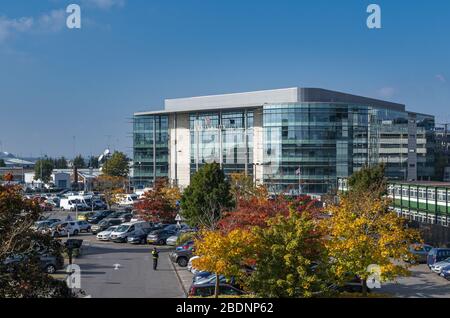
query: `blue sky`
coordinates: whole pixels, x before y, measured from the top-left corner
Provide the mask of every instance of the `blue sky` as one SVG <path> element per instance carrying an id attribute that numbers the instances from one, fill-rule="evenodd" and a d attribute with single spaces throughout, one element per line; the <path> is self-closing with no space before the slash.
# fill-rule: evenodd
<path id="1" fill-rule="evenodd" d="M 90 154 L 100 154 L 107 145 L 131 154 L 131 115 L 137 111 L 162 109 L 164 98 L 170 98 L 297 86 L 326 88 L 405 103 L 410 110 L 435 114 L 438 122 L 450 121 L 450 2 L 446 0 L 425 1 L 405 0 L 392 1 L 336 0 L 73 0 L 2 0 L 0 10 L 0 138 L 2 149 L 22 156 Z M 82 9 L 82 30 L 70 30 L 65 27 L 65 7 L 71 3 L 79 3 Z M 382 30 L 368 30 L 366 8 L 369 3 L 378 3 L 382 9 Z"/>

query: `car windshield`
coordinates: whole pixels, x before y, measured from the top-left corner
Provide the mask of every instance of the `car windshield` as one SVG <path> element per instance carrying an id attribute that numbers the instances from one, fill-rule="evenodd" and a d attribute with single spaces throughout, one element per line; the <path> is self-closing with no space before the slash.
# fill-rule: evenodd
<path id="1" fill-rule="evenodd" d="M 119 226 L 111 226 L 113 227 L 109 227 L 106 231 L 111 232 L 115 231 L 118 227 Z"/>
<path id="2" fill-rule="evenodd" d="M 118 227 L 115 231 L 116 232 L 124 232 L 128 231 L 128 230 L 130 226 L 128 225 L 122 225 Z"/>

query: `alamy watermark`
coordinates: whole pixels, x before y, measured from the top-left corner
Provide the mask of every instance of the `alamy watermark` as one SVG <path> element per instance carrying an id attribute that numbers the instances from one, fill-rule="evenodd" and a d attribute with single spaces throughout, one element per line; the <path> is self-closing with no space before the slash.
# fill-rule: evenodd
<path id="1" fill-rule="evenodd" d="M 368 266 L 367 271 L 370 275 L 366 281 L 367 287 L 370 289 L 380 289 L 381 287 L 382 277 L 381 273 L 382 274 L 380 266 L 378 265 L 373 264 Z"/>
<path id="2" fill-rule="evenodd" d="M 72 29 L 81 29 L 82 24 L 81 21 L 81 7 L 77 4 L 70 4 L 66 9 L 66 14 L 67 12 L 68 16 L 66 20 L 66 24 L 67 28 Z"/>
<path id="3" fill-rule="evenodd" d="M 380 5 L 376 4 L 370 4 L 367 8 L 367 13 L 369 13 L 370 14 L 367 19 L 366 23 L 368 28 L 371 29 L 381 29 L 382 27 L 381 14 L 381 9 Z"/>

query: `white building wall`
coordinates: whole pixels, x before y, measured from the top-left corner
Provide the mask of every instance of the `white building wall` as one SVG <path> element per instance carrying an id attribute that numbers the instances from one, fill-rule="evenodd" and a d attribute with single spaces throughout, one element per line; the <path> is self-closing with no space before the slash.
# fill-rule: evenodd
<path id="1" fill-rule="evenodd" d="M 182 188 L 187 187 L 190 183 L 190 159 L 191 155 L 190 153 L 191 147 L 190 143 L 189 114 L 185 113 L 179 113 L 169 115 L 169 133 L 170 137 L 169 158 L 169 178 L 173 184 L 177 184 Z"/>
<path id="2" fill-rule="evenodd" d="M 263 117 L 263 109 L 259 109 L 254 112 L 254 140 L 253 145 L 254 149 L 253 154 L 253 162 L 255 165 L 254 169 L 256 182 L 258 184 L 263 184 L 264 165 L 264 140 Z"/>

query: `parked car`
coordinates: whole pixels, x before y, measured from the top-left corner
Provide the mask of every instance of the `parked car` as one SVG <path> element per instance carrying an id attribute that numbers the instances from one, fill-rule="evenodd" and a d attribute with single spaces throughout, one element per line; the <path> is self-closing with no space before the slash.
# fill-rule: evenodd
<path id="1" fill-rule="evenodd" d="M 150 232 L 147 237 L 147 241 L 149 244 L 164 245 L 166 244 L 166 240 L 170 237 L 177 233 L 173 230 L 169 230 L 163 229 L 162 230 L 158 230 Z"/>
<path id="2" fill-rule="evenodd" d="M 193 261 L 196 259 L 201 258 L 198 256 L 194 256 L 190 258 L 188 264 L 187 268 L 191 273 L 195 275 L 201 272 L 201 271 L 196 269 L 193 265 Z"/>
<path id="3" fill-rule="evenodd" d="M 174 235 L 168 238 L 167 237 L 166 243 L 167 245 L 172 246 L 176 246 L 178 239 L 180 235 L 180 233 L 178 233 Z"/>
<path id="4" fill-rule="evenodd" d="M 75 222 L 77 223 L 80 229 L 80 232 L 84 232 L 89 233 L 91 230 L 91 224 L 90 224 L 86 221 L 79 221 Z"/>
<path id="5" fill-rule="evenodd" d="M 439 274 L 441 273 L 442 269 L 450 265 L 450 257 L 442 261 L 435 263 L 432 265 L 430 267 L 431 270 L 436 273 Z"/>
<path id="6" fill-rule="evenodd" d="M 147 222 L 136 222 L 134 223 L 124 223 L 119 226 L 115 231 L 111 233 L 110 240 L 117 243 L 122 243 L 127 242 L 129 236 L 139 235 L 144 233 L 144 229 L 149 229 L 151 225 Z"/>
<path id="7" fill-rule="evenodd" d="M 444 267 L 441 271 L 440 276 L 444 277 L 445 279 L 450 280 L 450 263 L 448 266 Z"/>
<path id="8" fill-rule="evenodd" d="M 83 213 L 79 213 L 77 217 L 77 220 L 80 221 L 87 221 L 91 216 L 95 214 L 94 212 L 85 212 Z"/>
<path id="9" fill-rule="evenodd" d="M 97 234 L 97 240 L 104 241 L 109 241 L 111 233 L 115 231 L 119 226 L 117 224 L 116 226 L 112 226 L 108 228 L 108 229 Z"/>
<path id="10" fill-rule="evenodd" d="M 128 236 L 127 241 L 128 243 L 133 244 L 146 244 L 147 242 L 147 235 L 151 232 L 153 228 L 149 228 L 147 229 L 143 229 L 143 232 L 141 233 L 131 234 L 133 235 Z"/>
<path id="11" fill-rule="evenodd" d="M 122 224 L 122 221 L 119 219 L 105 219 L 96 224 L 92 225 L 91 228 L 91 233 L 95 235 L 111 227 L 111 226 L 118 225 Z"/>
<path id="12" fill-rule="evenodd" d="M 106 210 L 107 208 L 107 204 L 103 201 L 99 199 L 94 199 L 92 202 L 94 210 Z"/>
<path id="13" fill-rule="evenodd" d="M 93 224 L 97 224 L 104 219 L 108 218 L 114 212 L 110 211 L 103 211 L 101 212 L 97 212 L 89 217 L 88 220 L 89 223 Z"/>
<path id="14" fill-rule="evenodd" d="M 179 250 L 193 250 L 194 248 L 194 241 L 189 241 L 187 242 L 182 245 L 176 247 L 177 252 Z"/>
<path id="15" fill-rule="evenodd" d="M 450 257 L 450 248 L 433 248 L 429 253 L 427 257 L 427 265 L 431 268 L 432 264 L 433 265 Z"/>
<path id="16" fill-rule="evenodd" d="M 190 289 L 189 292 L 189 296 L 192 297 L 210 297 L 214 295 L 215 293 L 215 282 L 214 284 L 208 283 L 210 284 L 193 284 Z M 243 291 L 231 285 L 225 284 L 221 284 L 219 288 L 219 293 L 220 295 L 229 296 L 237 296 L 245 294 Z"/>
<path id="17" fill-rule="evenodd" d="M 426 263 L 427 261 L 428 254 L 433 248 L 432 246 L 425 244 L 414 244 L 410 246 L 409 250 L 412 255 L 412 259 L 411 260 L 409 256 L 404 256 L 404 261 L 408 262 L 412 264 L 421 263 Z"/>
<path id="18" fill-rule="evenodd" d="M 44 229 L 49 227 L 57 222 L 61 222 L 61 220 L 51 219 L 53 220 L 47 220 L 35 222 L 35 223 L 31 228 L 32 230 L 37 231 L 41 231 Z"/>
<path id="19" fill-rule="evenodd" d="M 198 281 L 211 276 L 214 273 L 204 271 L 200 271 L 202 272 L 199 272 L 193 276 L 193 284 L 197 282 Z"/>
<path id="20" fill-rule="evenodd" d="M 122 215 L 130 213 L 126 211 L 117 211 L 115 212 L 114 212 L 107 217 L 109 219 L 119 219 Z"/>
<path id="21" fill-rule="evenodd" d="M 48 228 L 44 231 L 44 234 L 48 234 L 52 236 L 53 237 L 68 236 L 66 235 L 76 236 L 80 233 L 80 229 L 76 221 L 63 221 L 55 223 Z"/>
<path id="22" fill-rule="evenodd" d="M 181 267 L 187 267 L 189 263 L 189 261 L 192 257 L 193 253 L 192 249 L 186 249 L 182 250 L 178 250 L 171 253 L 170 254 L 170 258 L 172 262 L 176 263 Z"/>
<path id="23" fill-rule="evenodd" d="M 125 213 L 127 214 L 123 214 L 118 218 L 124 223 L 131 222 L 131 220 L 133 217 L 134 216 L 130 213 Z"/>
<path id="24" fill-rule="evenodd" d="M 39 256 L 40 266 L 42 270 L 46 273 L 50 274 L 54 274 L 58 270 L 62 269 L 64 266 L 64 260 L 62 256 L 42 255 Z M 4 264 L 7 268 L 8 271 L 14 271 L 15 265 L 28 260 L 28 257 L 23 255 L 16 255 L 5 259 Z"/>

